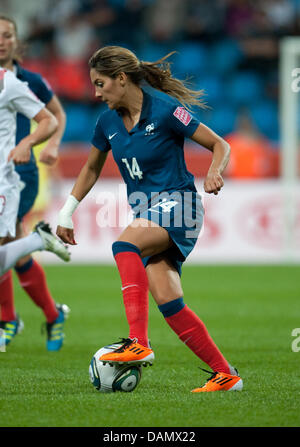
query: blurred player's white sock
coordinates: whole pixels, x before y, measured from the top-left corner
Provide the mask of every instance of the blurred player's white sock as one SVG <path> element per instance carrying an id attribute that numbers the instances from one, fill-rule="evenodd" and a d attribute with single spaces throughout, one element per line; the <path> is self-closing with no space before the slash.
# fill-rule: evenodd
<path id="1" fill-rule="evenodd" d="M 27 236 L 16 241 L 11 242 L 0 247 L 0 276 L 13 267 L 19 259 L 25 256 L 30 254 L 35 251 L 44 249 L 44 243 L 42 239 L 38 233 L 35 232 Z"/>

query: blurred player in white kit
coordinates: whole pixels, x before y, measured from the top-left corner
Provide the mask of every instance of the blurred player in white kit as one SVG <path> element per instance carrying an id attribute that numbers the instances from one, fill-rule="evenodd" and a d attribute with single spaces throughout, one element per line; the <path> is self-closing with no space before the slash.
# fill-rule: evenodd
<path id="1" fill-rule="evenodd" d="M 66 248 L 51 232 L 49 225 L 41 221 L 30 235 L 16 241 L 5 244 L 7 237 L 14 237 L 21 190 L 22 186 L 19 176 L 15 170 L 13 165 L 29 162 L 31 147 L 44 141 L 55 132 L 57 125 L 55 117 L 46 109 L 44 104 L 36 98 L 26 84 L 17 79 L 13 73 L 0 67 L 0 283 L 7 271 L 13 267 L 19 258 L 38 250 L 45 250 L 52 251 L 66 262 L 71 258 Z M 15 147 L 16 131 L 16 115 L 18 112 L 37 122 L 37 127 L 35 131 L 21 140 Z M 6 329 L 7 323 L 13 326 L 12 331 L 7 331 L 11 334 L 6 340 L 7 344 L 19 330 L 21 322 L 18 318 L 12 322 L 6 319 L 6 307 L 0 296 L 1 319 L 0 326 Z"/>

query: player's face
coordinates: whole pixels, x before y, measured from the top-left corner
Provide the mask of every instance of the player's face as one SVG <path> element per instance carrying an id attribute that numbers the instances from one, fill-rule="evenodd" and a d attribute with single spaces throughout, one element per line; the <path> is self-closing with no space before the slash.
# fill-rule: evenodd
<path id="1" fill-rule="evenodd" d="M 119 77 L 113 78 L 103 75 L 94 69 L 90 69 L 90 75 L 92 84 L 95 86 L 95 96 L 100 99 L 107 104 L 110 109 L 115 109 L 119 108 L 122 104 L 122 100 L 124 93 L 124 89 L 121 84 Z"/>
<path id="2" fill-rule="evenodd" d="M 0 64 L 4 65 L 6 63 L 11 61 L 13 57 L 15 51 L 17 47 L 17 38 L 14 27 L 13 23 L 4 20 L 0 20 Z"/>

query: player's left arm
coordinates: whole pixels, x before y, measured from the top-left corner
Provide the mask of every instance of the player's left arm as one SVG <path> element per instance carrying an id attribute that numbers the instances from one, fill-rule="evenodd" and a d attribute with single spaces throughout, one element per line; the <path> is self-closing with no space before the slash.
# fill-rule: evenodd
<path id="1" fill-rule="evenodd" d="M 55 133 L 51 137 L 48 141 L 46 145 L 42 150 L 40 154 L 39 160 L 44 163 L 51 166 L 56 162 L 58 158 L 59 146 L 65 129 L 66 123 L 66 115 L 62 106 L 57 96 L 55 94 L 51 99 L 46 105 L 46 107 L 55 117 L 58 123 L 57 129 Z"/>
<path id="2" fill-rule="evenodd" d="M 230 147 L 228 143 L 204 124 L 200 123 L 193 135 L 190 138 L 197 143 L 211 151 L 213 154 L 211 164 L 204 182 L 204 188 L 205 192 L 217 195 L 223 186 L 224 182 L 222 174 L 229 161 L 230 153 Z"/>

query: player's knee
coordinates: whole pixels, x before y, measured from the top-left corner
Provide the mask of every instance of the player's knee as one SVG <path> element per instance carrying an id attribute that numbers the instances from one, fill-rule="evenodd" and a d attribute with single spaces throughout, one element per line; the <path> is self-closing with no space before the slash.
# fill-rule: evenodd
<path id="1" fill-rule="evenodd" d="M 17 269 L 21 269 L 28 266 L 28 268 L 32 265 L 33 259 L 30 254 L 20 259 L 16 262 L 15 267 Z"/>
<path id="2" fill-rule="evenodd" d="M 25 236 L 25 232 L 24 232 L 22 223 L 21 221 L 17 221 L 16 228 L 16 235 L 15 239 L 19 239 Z"/>
<path id="3" fill-rule="evenodd" d="M 137 253 L 140 257 L 141 255 L 140 249 L 136 246 L 137 245 L 130 243 L 132 242 L 122 241 L 118 240 L 112 244 L 112 248 L 113 256 L 115 257 L 118 253 L 127 252 L 132 252 Z"/>
<path id="4" fill-rule="evenodd" d="M 146 235 L 144 227 L 140 225 L 134 226 L 131 224 L 125 229 L 119 237 L 117 241 L 118 242 L 125 242 L 130 243 L 134 245 L 139 246 L 138 240 L 139 241 L 144 240 Z"/>
<path id="5" fill-rule="evenodd" d="M 150 287 L 150 291 L 157 305 L 162 305 L 173 301 L 182 297 L 183 296 L 183 292 L 181 288 L 171 289 L 170 288 L 158 287 L 152 285 L 152 287 Z"/>

